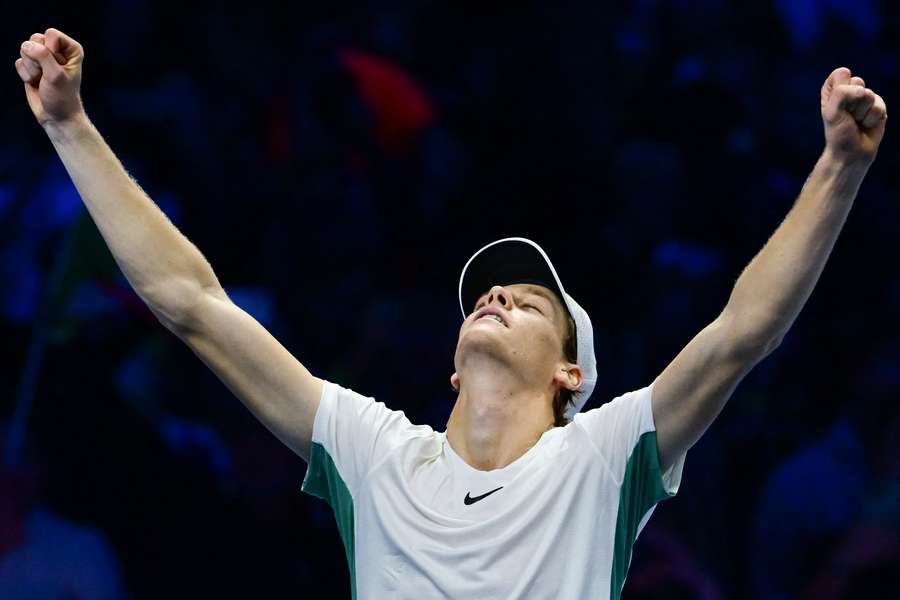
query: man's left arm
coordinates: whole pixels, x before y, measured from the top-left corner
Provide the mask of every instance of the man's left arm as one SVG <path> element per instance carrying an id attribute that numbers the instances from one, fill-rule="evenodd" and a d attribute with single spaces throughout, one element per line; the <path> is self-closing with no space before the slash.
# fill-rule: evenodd
<path id="1" fill-rule="evenodd" d="M 825 131 L 826 147 L 785 219 L 739 277 L 724 310 L 714 321 L 695 336 L 659 376 L 653 388 L 652 405 L 661 465 L 664 471 L 684 452 L 696 442 L 720 412 L 742 378 L 778 345 L 796 318 L 812 291 L 850 210 L 862 180 L 875 157 L 884 132 L 887 115 L 884 100 L 866 86 L 860 77 L 852 77 L 849 69 L 842 67 L 830 73 L 821 90 L 821 109 Z"/>

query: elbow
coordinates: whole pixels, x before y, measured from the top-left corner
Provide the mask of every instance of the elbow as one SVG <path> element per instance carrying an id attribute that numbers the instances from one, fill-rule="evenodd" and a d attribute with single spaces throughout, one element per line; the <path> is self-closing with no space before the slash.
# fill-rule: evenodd
<path id="1" fill-rule="evenodd" d="M 218 291 L 204 288 L 195 282 L 183 279 L 176 278 L 161 282 L 157 285 L 142 291 L 138 294 L 164 327 L 177 335 L 190 330 L 196 320 L 196 316 L 202 305 L 204 297 L 211 294 L 216 295 Z"/>
<path id="2" fill-rule="evenodd" d="M 731 342 L 728 347 L 728 354 L 734 362 L 744 365 L 746 369 L 752 368 L 771 354 L 781 344 L 781 338 L 759 338 L 736 333 L 732 336 L 730 336 Z"/>
<path id="3" fill-rule="evenodd" d="M 723 312 L 723 317 L 728 325 L 729 333 L 728 337 L 731 341 L 734 354 L 744 359 L 753 360 L 757 362 L 770 354 L 780 346 L 786 334 L 786 331 L 754 325 L 746 319 L 739 319 Z"/>
<path id="4" fill-rule="evenodd" d="M 780 335 L 770 338 L 765 342 L 761 344 L 759 350 L 761 355 L 760 359 L 764 358 L 770 354 L 780 346 L 782 341 L 784 337 L 784 334 L 780 334 Z"/>

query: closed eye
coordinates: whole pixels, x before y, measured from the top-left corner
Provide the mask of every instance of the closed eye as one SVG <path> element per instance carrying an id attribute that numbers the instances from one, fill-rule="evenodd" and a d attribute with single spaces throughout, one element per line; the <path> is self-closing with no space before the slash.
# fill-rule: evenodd
<path id="1" fill-rule="evenodd" d="M 531 308 L 542 314 L 544 313 L 537 307 L 537 306 L 529 304 L 522 304 L 522 307 L 525 308 Z"/>

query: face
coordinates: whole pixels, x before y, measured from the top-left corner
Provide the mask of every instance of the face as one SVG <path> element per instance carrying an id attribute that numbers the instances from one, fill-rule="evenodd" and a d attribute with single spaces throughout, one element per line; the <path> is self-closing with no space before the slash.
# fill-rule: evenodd
<path id="1" fill-rule="evenodd" d="M 549 383 L 560 368 L 570 365 L 564 356 L 563 345 L 567 328 L 567 314 L 560 300 L 546 287 L 529 284 L 514 284 L 505 286 L 496 285 L 479 297 L 461 327 L 454 361 L 457 371 L 451 379 L 452 384 L 458 389 L 459 372 L 471 357 L 487 356 L 521 373 L 522 378 L 539 386 Z"/>

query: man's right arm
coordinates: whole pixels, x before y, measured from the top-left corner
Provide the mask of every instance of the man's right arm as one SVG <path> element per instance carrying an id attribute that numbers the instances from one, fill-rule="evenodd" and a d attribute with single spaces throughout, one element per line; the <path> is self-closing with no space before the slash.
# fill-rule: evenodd
<path id="1" fill-rule="evenodd" d="M 313 424 L 324 382 L 315 377 L 251 316 L 230 301 L 210 266 L 198 249 L 175 227 L 129 175 L 86 116 L 78 94 L 84 53 L 79 43 L 53 28 L 31 37 L 31 46 L 23 46 L 16 68 L 25 85 L 26 96 L 34 114 L 47 133 L 100 232 L 130 284 L 166 328 L 183 340 L 269 430 L 304 459 L 308 459 Z"/>

